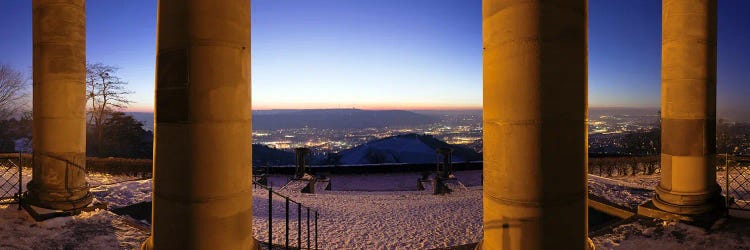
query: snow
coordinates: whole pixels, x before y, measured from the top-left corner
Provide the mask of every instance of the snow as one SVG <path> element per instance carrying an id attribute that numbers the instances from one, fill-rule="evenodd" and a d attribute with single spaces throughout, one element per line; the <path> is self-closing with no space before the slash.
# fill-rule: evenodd
<path id="1" fill-rule="evenodd" d="M 750 249 L 750 221 L 736 218 L 724 221 L 722 225 L 712 229 L 710 233 L 704 229 L 677 222 L 669 222 L 644 218 L 639 218 L 614 228 L 610 233 L 591 237 L 598 249 L 677 249 L 681 250 L 696 249 Z M 615 203 L 636 209 L 638 205 L 653 197 L 653 189 L 659 182 L 659 174 L 653 175 L 642 175 L 607 178 L 589 175 L 589 192 L 597 195 Z M 724 171 L 717 171 L 717 181 L 721 187 L 725 187 L 726 180 Z M 741 197 L 745 197 L 749 194 L 740 194 Z"/>
<path id="2" fill-rule="evenodd" d="M 111 209 L 138 203 L 143 202 L 151 201 L 151 197 L 152 183 L 150 179 L 148 180 L 141 180 L 125 182 L 113 185 L 103 185 L 89 189 L 97 200 L 108 203 L 108 207 Z"/>
<path id="3" fill-rule="evenodd" d="M 750 166 L 744 166 L 744 171 L 738 171 L 735 167 L 729 173 L 729 178 L 733 179 L 732 186 L 730 189 L 734 190 L 730 194 L 730 196 L 736 199 L 740 203 L 750 205 L 750 185 Z M 726 180 L 727 171 L 721 171 L 716 174 L 719 176 L 726 176 L 721 180 Z M 726 189 L 726 182 L 720 182 L 721 188 Z M 746 186 L 741 187 L 742 183 Z"/>
<path id="4" fill-rule="evenodd" d="M 417 172 L 412 172 L 408 173 L 390 173 L 368 174 L 351 174 L 330 176 L 331 185 L 332 191 L 417 191 L 417 179 L 421 178 L 421 173 Z M 466 186 L 481 186 L 482 182 L 482 170 L 469 170 L 467 171 L 457 171 L 454 175 Z M 268 178 L 269 184 L 275 188 L 280 188 L 287 184 L 292 175 L 270 175 Z"/>
<path id="5" fill-rule="evenodd" d="M 367 154 L 372 150 L 380 151 L 386 153 L 382 156 L 387 157 L 383 162 L 433 162 L 436 156 L 435 150 L 426 145 L 415 136 L 410 138 L 406 137 L 395 137 L 387 138 L 359 146 L 342 152 L 343 157 L 340 160 L 342 164 L 362 164 L 371 163 L 367 158 Z"/>
<path id="6" fill-rule="evenodd" d="M 120 175 L 115 175 L 100 173 L 87 173 L 87 182 L 89 186 L 93 188 L 104 185 L 110 185 L 119 183 L 124 182 L 139 180 L 144 180 L 143 178 L 134 176 Z"/>
<path id="7" fill-rule="evenodd" d="M 305 187 L 309 185 L 309 180 L 306 180 L 303 179 L 299 180 L 292 180 L 290 181 L 279 190 L 288 191 L 286 190 L 292 191 L 296 191 L 298 192 L 305 188 Z"/>
<path id="8" fill-rule="evenodd" d="M 101 173 L 91 172 L 87 174 L 87 181 L 88 185 L 92 188 L 92 191 L 98 187 L 104 185 L 111 185 L 116 183 L 125 182 L 141 179 L 138 177 L 122 175 L 114 175 Z M 32 178 L 32 168 L 22 168 L 22 191 L 26 191 L 27 184 Z M 7 176 L 3 176 L 4 180 L 8 178 Z"/>
<path id="9" fill-rule="evenodd" d="M 324 249 L 419 249 L 445 247 L 478 242 L 482 235 L 482 187 L 460 188 L 448 195 L 436 196 L 424 191 L 416 191 L 416 182 L 422 173 L 404 173 L 399 174 L 345 175 L 330 176 L 334 192 L 317 189 L 317 194 L 305 194 L 298 192 L 308 182 L 300 181 L 292 181 L 288 184 L 289 176 L 271 176 L 268 181 L 279 192 L 319 212 L 319 248 Z M 268 191 L 256 188 L 253 192 L 254 235 L 261 241 L 268 241 Z M 285 228 L 285 203 L 282 197 L 274 195 L 273 206 L 273 236 L 275 244 L 284 244 Z M 292 203 L 290 207 L 290 242 L 296 246 L 297 240 L 297 215 L 296 204 Z M 303 228 L 302 237 L 303 246 L 306 246 L 306 210 L 303 210 L 302 217 Z M 456 176 L 481 175 L 481 171 L 466 171 Z"/>
<path id="10" fill-rule="evenodd" d="M 148 237 L 148 233 L 141 231 L 125 222 L 123 218 L 108 211 L 100 210 L 82 213 L 76 216 L 51 219 L 41 222 L 35 222 L 25 211 L 16 209 L 17 205 L 0 205 L 0 249 L 131 249 L 138 248 L 143 241 Z"/>
<path id="11" fill-rule="evenodd" d="M 467 187 L 462 183 L 460 181 L 454 180 L 447 180 L 446 182 L 445 180 L 444 186 L 448 188 L 451 192 L 468 191 Z"/>
<path id="12" fill-rule="evenodd" d="M 317 190 L 318 194 L 304 194 L 295 189 L 277 190 L 292 199 L 319 211 L 318 231 L 319 247 L 323 249 L 425 249 L 446 247 L 478 242 L 482 236 L 482 204 L 481 171 L 459 171 L 455 176 L 469 188 L 459 189 L 447 195 L 433 195 L 429 192 L 415 190 L 420 173 L 330 176 L 334 191 Z M 70 247 L 85 249 L 136 249 L 149 234 L 130 223 L 131 219 L 102 210 L 85 213 L 75 216 L 35 222 L 23 211 L 16 210 L 17 205 L 0 205 L 0 249 L 64 249 Z M 750 249 L 750 221 L 733 219 L 710 233 L 682 223 L 664 222 L 648 219 L 635 219 L 615 227 L 605 234 L 591 236 L 598 249 Z M 658 175 L 642 175 L 607 178 L 589 175 L 589 189 L 591 193 L 621 205 L 633 208 L 653 196 L 653 186 L 658 183 Z M 109 209 L 151 200 L 151 180 L 124 181 L 134 177 L 89 174 L 88 180 L 94 188 L 90 189 L 98 201 L 109 203 Z M 262 189 L 253 189 L 253 234 L 261 241 L 267 240 L 268 192 Z M 284 199 L 274 194 L 273 234 L 274 244 L 284 244 Z M 293 202 L 290 213 L 291 243 L 296 244 L 297 207 Z M 287 177 L 272 175 L 271 184 L 276 187 L 286 184 Z M 306 213 L 303 209 L 303 246 L 306 246 Z M 24 169 L 24 180 L 30 180 L 30 170 Z M 720 172 L 717 178 L 722 185 L 724 173 Z"/>
<path id="13" fill-rule="evenodd" d="M 591 237 L 597 249 L 677 249 L 681 250 L 696 249 L 750 249 L 750 221 L 744 220 L 724 220 L 724 225 L 709 233 L 704 229 L 676 222 L 668 222 L 643 218 L 613 228 L 612 233 Z"/>
<path id="14" fill-rule="evenodd" d="M 607 199 L 621 205 L 626 205 L 632 207 L 649 199 L 653 196 L 653 190 L 659 183 L 659 173 L 652 175 L 619 176 L 617 177 L 607 178 L 594 175 L 589 175 L 589 192 Z M 745 185 L 750 184 L 750 171 L 745 171 L 741 173 L 737 171 L 729 171 L 730 178 L 736 179 L 733 183 L 731 196 L 735 198 L 738 204 L 750 203 L 750 187 L 746 186 L 743 188 L 738 187 L 744 180 L 748 181 Z M 719 170 L 716 174 L 716 179 L 717 183 L 722 189 L 722 194 L 726 196 L 727 192 L 726 179 L 727 172 L 723 170 Z M 744 218 L 750 218 L 750 216 L 744 216 Z M 645 191 L 650 190 L 650 192 Z"/>
<path id="15" fill-rule="evenodd" d="M 602 177 L 594 175 L 588 175 L 588 185 L 589 193 L 605 199 L 616 204 L 636 210 L 639 204 L 644 203 L 653 197 L 653 188 L 644 186 L 638 183 L 634 183 Z"/>
<path id="16" fill-rule="evenodd" d="M 440 196 L 414 191 L 378 192 L 354 192 L 334 191 L 315 194 L 306 194 L 282 191 L 292 199 L 319 211 L 319 245 L 321 249 L 427 249 L 452 246 L 477 242 L 482 238 L 482 189 L 473 188 Z M 268 191 L 255 189 L 253 195 L 254 233 L 259 240 L 267 241 Z M 274 199 L 273 235 L 275 244 L 283 244 L 285 232 L 284 217 L 284 200 L 280 197 Z M 296 206 L 292 205 L 290 213 L 292 234 L 291 241 L 296 244 Z M 304 209 L 303 214 L 303 247 L 306 243 L 306 214 Z"/>
<path id="17" fill-rule="evenodd" d="M 11 205 L 0 205 L 0 249 L 130 249 L 139 248 L 141 243 L 148 237 L 149 232 L 140 230 L 129 223 L 130 218 L 120 216 L 105 210 L 98 210 L 90 212 L 84 212 L 76 216 L 56 218 L 36 223 L 24 210 L 17 210 L 18 204 Z M 87 178 L 96 201 L 102 201 L 110 204 L 110 208 L 123 206 L 143 201 L 150 200 L 151 180 L 133 181 L 126 181 L 135 177 L 127 176 L 114 176 L 106 174 L 89 173 Z M 22 172 L 23 180 L 22 190 L 31 179 L 31 168 L 23 168 Z M 112 185 L 103 185 L 105 183 L 122 182 Z"/>

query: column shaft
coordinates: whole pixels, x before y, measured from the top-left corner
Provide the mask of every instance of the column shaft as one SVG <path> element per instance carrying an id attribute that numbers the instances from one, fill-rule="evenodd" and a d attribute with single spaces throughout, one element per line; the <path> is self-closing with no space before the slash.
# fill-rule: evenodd
<path id="1" fill-rule="evenodd" d="M 257 247 L 252 236 L 251 112 L 250 71 L 250 0 L 160 0 L 158 8 L 157 57 L 153 210 L 152 238 L 144 242 L 144 248 L 169 249 L 252 249 Z"/>
<path id="2" fill-rule="evenodd" d="M 484 55 L 483 67 L 484 187 L 483 199 L 484 209 L 484 237 L 481 249 L 583 249 L 587 247 L 587 170 L 587 0 L 483 0 L 483 33 Z"/>
<path id="3" fill-rule="evenodd" d="M 28 192 L 25 198 L 30 204 L 51 209 L 70 210 L 88 205 L 92 199 L 86 182 L 85 157 L 86 140 L 85 109 L 86 98 L 85 79 L 86 70 L 85 39 L 85 0 L 34 0 L 32 4 L 33 8 L 33 147 L 33 171 L 32 180 L 28 185 Z"/>
<path id="4" fill-rule="evenodd" d="M 661 89 L 662 127 L 661 178 L 653 203 L 662 210 L 682 214 L 700 214 L 711 210 L 717 204 L 711 201 L 719 196 L 720 189 L 716 182 L 714 160 L 716 149 L 716 30 L 716 14 L 717 0 L 663 0 L 662 13 L 662 82 Z"/>

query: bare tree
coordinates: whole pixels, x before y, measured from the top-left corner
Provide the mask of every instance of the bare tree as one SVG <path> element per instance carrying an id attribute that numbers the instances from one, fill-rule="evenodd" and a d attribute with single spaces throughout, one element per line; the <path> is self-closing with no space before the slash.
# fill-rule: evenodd
<path id="1" fill-rule="evenodd" d="M 25 91 L 26 84 L 27 82 L 22 72 L 14 69 L 10 65 L 0 64 L 0 120 L 5 120 L 14 115 L 22 109 L 24 102 L 23 100 L 27 97 L 27 93 Z"/>
<path id="2" fill-rule="evenodd" d="M 128 100 L 126 96 L 134 92 L 125 89 L 124 85 L 128 83 L 123 81 L 116 75 L 118 68 L 100 63 L 87 63 L 86 71 L 87 73 L 86 83 L 87 89 L 87 105 L 89 105 L 88 115 L 89 123 L 95 129 L 97 138 L 96 139 L 97 144 L 96 148 L 100 150 L 103 140 L 103 130 L 106 120 L 112 112 L 121 110 L 127 107 L 132 101 Z"/>

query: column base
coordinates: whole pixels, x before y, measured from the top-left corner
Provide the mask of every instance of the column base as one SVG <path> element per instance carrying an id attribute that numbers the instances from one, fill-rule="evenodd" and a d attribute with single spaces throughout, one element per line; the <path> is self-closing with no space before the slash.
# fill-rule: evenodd
<path id="1" fill-rule="evenodd" d="M 596 249 L 594 244 L 592 240 L 591 239 L 587 237 L 586 240 L 586 246 L 585 250 L 594 250 Z M 482 250 L 483 248 L 483 244 L 484 240 L 483 239 L 475 246 L 474 250 Z"/>
<path id="2" fill-rule="evenodd" d="M 720 189 L 717 185 L 713 190 L 703 193 L 679 193 L 667 190 L 657 186 L 655 194 L 652 200 L 653 202 L 653 206 L 663 211 L 679 215 L 692 216 L 706 214 L 724 207 L 725 205 L 724 197 L 720 193 Z"/>
<path id="3" fill-rule="evenodd" d="M 149 236 L 142 244 L 141 246 L 141 250 L 153 250 L 153 236 Z M 254 239 L 253 242 L 253 246 L 250 247 L 251 250 L 256 250 L 260 249 L 260 244 L 257 239 Z"/>
<path id="4" fill-rule="evenodd" d="M 710 229 L 718 220 L 726 216 L 726 210 L 724 209 L 723 197 L 720 195 L 718 201 L 713 201 L 713 209 L 710 209 L 706 212 L 699 214 L 682 214 L 664 210 L 657 206 L 656 198 L 643 204 L 638 207 L 638 215 L 668 221 L 680 221 L 685 223 L 691 225 L 706 229 Z M 699 209 L 692 207 L 687 208 L 683 207 L 681 208 L 671 210 L 683 211 L 687 210 L 696 211 L 701 211 L 705 210 L 705 206 Z"/>
<path id="5" fill-rule="evenodd" d="M 151 250 L 153 249 L 153 245 L 152 236 L 150 236 L 142 243 L 141 248 L 141 250 Z"/>
<path id="6" fill-rule="evenodd" d="M 105 210 L 107 209 L 107 205 L 102 203 L 98 203 L 90 204 L 84 207 L 73 210 L 52 210 L 35 206 L 25 202 L 21 202 L 20 204 L 25 211 L 36 221 L 42 221 L 50 219 L 59 217 L 74 216 L 79 214 L 82 212 L 89 212 L 94 211 L 98 209 Z"/>
<path id="7" fill-rule="evenodd" d="M 93 197 L 91 193 L 87 191 L 77 199 L 69 199 L 65 197 L 66 193 L 47 192 L 48 195 L 38 195 L 44 191 L 36 190 L 29 190 L 22 195 L 22 202 L 28 204 L 38 207 L 55 210 L 69 211 L 78 210 L 88 206 L 92 203 Z M 44 199 L 51 197 L 62 197 L 59 199 Z"/>

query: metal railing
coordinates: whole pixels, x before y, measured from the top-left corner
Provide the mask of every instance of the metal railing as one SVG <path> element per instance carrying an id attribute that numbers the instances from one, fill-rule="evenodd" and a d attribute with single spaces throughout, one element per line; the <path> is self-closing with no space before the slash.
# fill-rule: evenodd
<path id="1" fill-rule="evenodd" d="M 80 171 L 84 173 L 84 177 L 87 174 L 85 166 L 67 159 L 64 157 L 47 152 L 42 153 L 38 152 L 32 152 L 32 163 L 37 160 L 37 158 L 45 157 L 65 164 L 64 181 L 64 189 L 67 194 L 72 197 L 75 192 L 88 191 L 90 188 L 88 182 L 85 182 L 83 186 L 79 187 L 71 187 L 70 179 L 71 174 L 75 171 Z M 65 201 L 70 204 L 74 207 L 79 207 L 87 205 L 82 203 L 80 204 L 75 204 L 81 201 L 85 201 L 85 198 L 81 198 L 80 200 L 71 200 Z M 85 163 L 85 157 L 84 159 L 84 165 Z"/>
<path id="2" fill-rule="evenodd" d="M 4 156 L 0 157 L 0 204 L 8 204 L 19 203 L 22 192 L 22 187 L 23 179 L 22 174 L 21 153 L 18 153 L 18 157 L 12 156 Z M 12 161 L 16 160 L 16 162 Z"/>
<path id="3" fill-rule="evenodd" d="M 725 155 L 725 179 L 726 205 L 727 209 L 750 211 L 750 156 L 735 156 L 731 163 L 727 156 Z"/>
<path id="4" fill-rule="evenodd" d="M 268 190 L 268 249 L 280 248 L 287 249 L 318 249 L 318 220 L 319 212 L 291 199 L 287 196 L 274 191 L 272 187 L 264 185 L 256 181 L 253 181 L 253 187 Z M 274 245 L 273 238 L 273 204 L 274 194 L 284 200 L 284 209 L 285 217 L 284 230 L 285 234 L 283 243 Z M 291 230 L 293 230 L 290 226 L 290 204 L 296 204 L 296 209 L 297 217 L 296 248 L 290 236 Z M 303 239 L 303 211 L 306 216 L 306 239 Z M 305 246 L 302 242 L 306 242 Z M 311 214 L 313 217 L 311 220 Z"/>

